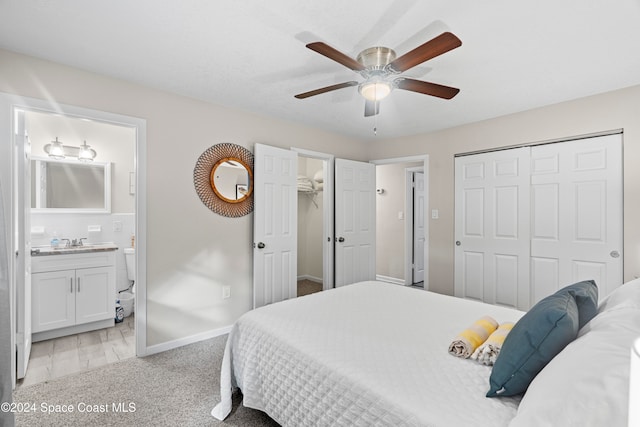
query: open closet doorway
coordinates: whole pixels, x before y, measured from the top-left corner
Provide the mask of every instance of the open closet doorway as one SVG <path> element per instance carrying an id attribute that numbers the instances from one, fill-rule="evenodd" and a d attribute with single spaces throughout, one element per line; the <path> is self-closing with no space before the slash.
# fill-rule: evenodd
<path id="1" fill-rule="evenodd" d="M 416 286 L 428 290 L 428 218 L 425 214 L 428 210 L 428 156 L 413 156 L 404 158 L 388 159 L 372 161 L 376 166 L 376 280 L 407 286 Z"/>
<path id="2" fill-rule="evenodd" d="M 425 186 L 426 181 L 425 178 L 424 169 L 421 165 L 420 167 L 405 168 L 406 193 L 405 197 L 407 217 L 405 224 L 405 244 L 406 248 L 405 253 L 410 254 L 410 259 L 405 260 L 405 284 L 418 287 L 424 288 L 425 272 L 425 268 L 426 262 L 425 258 L 426 236 L 425 224 L 427 220 L 426 216 L 426 198 L 427 190 Z"/>
<path id="3" fill-rule="evenodd" d="M 21 215 L 13 215 L 10 226 L 16 236 L 11 245 L 17 256 L 11 272 L 14 297 L 11 302 L 15 328 L 11 334 L 18 354 L 12 355 L 13 384 L 21 378 L 19 385 L 37 383 L 104 364 L 146 354 L 145 335 L 145 225 L 138 220 L 145 217 L 145 181 L 137 178 L 145 172 L 145 121 L 140 119 L 60 104 L 53 106 L 45 101 L 7 96 L 2 98 L 3 104 L 16 118 L 14 128 L 6 127 L 16 139 L 16 146 L 25 145 L 24 156 L 16 156 L 11 168 L 14 181 L 26 176 L 24 185 L 16 185 L 10 203 L 15 207 L 21 206 Z M 63 155 L 51 156 L 53 143 L 57 140 L 63 144 Z M 90 145 L 91 159 L 82 161 L 83 144 Z M 120 300 L 124 318 L 119 322 L 116 300 Z M 131 262 L 134 269 L 129 273 L 127 266 Z"/>
<path id="4" fill-rule="evenodd" d="M 298 175 L 297 179 L 298 209 L 297 295 L 301 296 L 333 288 L 333 246 L 331 239 L 333 232 L 333 156 L 325 154 L 293 148 L 298 152 Z"/>

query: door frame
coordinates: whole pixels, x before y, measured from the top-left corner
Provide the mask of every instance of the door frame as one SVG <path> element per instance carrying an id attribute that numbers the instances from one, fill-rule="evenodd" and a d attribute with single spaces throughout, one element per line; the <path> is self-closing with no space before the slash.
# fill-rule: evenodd
<path id="1" fill-rule="evenodd" d="M 323 189 L 323 233 L 324 237 L 323 242 L 323 291 L 334 287 L 334 207 L 334 178 L 335 156 L 330 154 L 303 149 L 291 146 L 291 150 L 297 152 L 299 156 L 321 160 L 323 161 L 324 184 Z"/>
<path id="2" fill-rule="evenodd" d="M 417 162 L 422 161 L 424 165 L 416 167 L 424 172 L 425 186 L 425 211 L 429 212 L 430 208 L 429 193 L 429 154 L 420 155 L 370 160 L 370 163 L 377 165 L 382 165 Z M 412 247 L 413 235 L 412 227 L 409 220 L 409 215 L 411 215 L 411 224 L 413 216 L 413 207 L 410 211 L 407 206 L 408 198 L 405 196 L 405 250 L 404 248 L 405 272 L 404 285 L 411 285 L 411 265 L 412 261 L 410 257 L 413 251 Z M 430 216 L 425 214 L 425 248 L 424 259 L 425 270 L 424 290 L 429 290 L 429 222 Z M 406 192 L 410 191 L 407 187 Z"/>
<path id="3" fill-rule="evenodd" d="M 2 176 L 9 185 L 5 188 L 14 189 L 15 153 L 14 141 L 15 125 L 14 119 L 16 110 L 36 111 L 92 120 L 136 129 L 135 156 L 135 170 L 136 184 L 135 207 L 136 262 L 136 291 L 137 297 L 135 301 L 136 320 L 135 318 L 136 353 L 138 357 L 147 355 L 146 334 L 146 239 L 147 235 L 146 224 L 146 171 L 147 147 L 146 140 L 146 120 L 139 118 L 106 112 L 72 105 L 60 104 L 52 100 L 50 101 L 10 94 L 0 93 L 0 109 L 9 113 L 0 119 L 0 144 L 6 152 L 8 160 L 6 167 L 7 172 Z M 15 348 L 16 318 L 16 285 L 14 281 L 16 265 L 14 257 L 9 255 L 10 298 L 11 327 L 12 348 Z M 7 230 L 11 230 L 10 247 L 9 254 L 15 254 L 17 249 L 13 231 L 16 227 L 15 208 L 13 198 L 5 196 L 5 210 L 8 214 Z M 13 386 L 15 387 L 16 354 L 12 352 L 12 368 Z"/>
<path id="4" fill-rule="evenodd" d="M 414 223 L 414 203 L 415 201 L 413 192 L 414 188 L 414 177 L 416 172 L 423 173 L 425 181 L 425 199 L 428 199 L 427 175 L 424 172 L 424 167 L 411 167 L 405 169 L 405 225 L 404 229 L 405 241 L 405 254 L 411 254 L 411 257 L 405 257 L 405 268 L 404 270 L 405 278 L 404 282 L 405 286 L 411 286 L 413 283 L 413 270 L 414 242 L 415 239 L 413 221 Z M 425 282 L 427 279 L 428 270 L 425 258 Z M 427 211 L 425 211 L 425 219 L 427 216 Z M 425 245 L 426 251 L 429 245 Z"/>

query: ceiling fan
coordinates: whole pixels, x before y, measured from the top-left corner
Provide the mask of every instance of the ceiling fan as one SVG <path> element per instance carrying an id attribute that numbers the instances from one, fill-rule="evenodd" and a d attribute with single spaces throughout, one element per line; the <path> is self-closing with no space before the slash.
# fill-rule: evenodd
<path id="1" fill-rule="evenodd" d="M 428 60 L 461 46 L 462 42 L 453 33 L 445 32 L 396 59 L 395 50 L 385 47 L 371 47 L 360 52 L 355 60 L 343 53 L 322 42 L 309 43 L 306 47 L 360 74 L 365 80 L 360 83 L 356 81 L 344 82 L 295 95 L 295 98 L 302 99 L 340 89 L 348 87 L 357 86 L 360 93 L 365 99 L 365 117 L 372 116 L 379 113 L 379 101 L 385 97 L 395 88 L 424 94 L 446 99 L 451 99 L 458 93 L 460 89 L 405 77 L 399 74 Z"/>

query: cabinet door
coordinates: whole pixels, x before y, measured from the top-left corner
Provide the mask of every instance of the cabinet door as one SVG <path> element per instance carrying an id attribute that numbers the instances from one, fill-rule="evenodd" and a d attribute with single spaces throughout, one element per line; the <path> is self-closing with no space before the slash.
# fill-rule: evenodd
<path id="1" fill-rule="evenodd" d="M 76 270 L 76 324 L 80 324 L 107 319 L 114 318 L 115 314 L 115 276 L 113 267 L 102 267 L 98 268 L 80 269 Z"/>
<path id="2" fill-rule="evenodd" d="M 60 271 L 32 274 L 32 332 L 40 332 L 75 325 L 75 270 L 64 270 Z"/>

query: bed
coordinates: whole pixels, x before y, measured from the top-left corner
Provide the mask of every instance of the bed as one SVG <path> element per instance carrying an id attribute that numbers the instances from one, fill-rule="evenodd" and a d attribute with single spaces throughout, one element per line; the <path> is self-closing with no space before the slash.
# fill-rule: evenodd
<path id="1" fill-rule="evenodd" d="M 580 332 L 533 380 L 525 393 L 506 397 L 486 398 L 493 367 L 450 355 L 447 350 L 454 336 L 480 317 L 488 315 L 500 322 L 517 322 L 525 312 L 380 282 L 363 282 L 259 308 L 243 315 L 235 324 L 228 338 L 221 370 L 221 400 L 211 414 L 222 421 L 230 412 L 232 390 L 240 388 L 245 406 L 263 411 L 283 426 L 497 426 L 592 425 L 627 426 L 629 355 L 632 341 L 640 335 L 640 282 L 634 281 L 621 287 L 599 305 L 597 314 Z"/>

